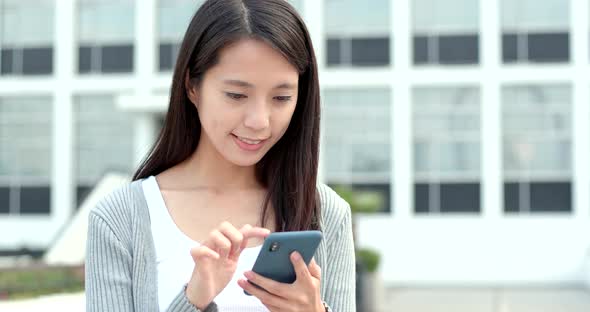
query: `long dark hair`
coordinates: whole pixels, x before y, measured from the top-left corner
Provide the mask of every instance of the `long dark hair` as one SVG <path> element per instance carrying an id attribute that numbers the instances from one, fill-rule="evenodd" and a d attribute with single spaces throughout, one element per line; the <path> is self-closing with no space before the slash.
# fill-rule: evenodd
<path id="1" fill-rule="evenodd" d="M 307 28 L 295 9 L 285 0 L 208 0 L 199 9 L 192 18 L 182 42 L 173 75 L 169 106 L 163 127 L 155 144 L 134 175 L 133 180 L 141 179 L 158 174 L 186 160 L 198 146 L 201 126 L 197 110 L 188 97 L 184 79 L 188 73 L 190 83 L 195 86 L 200 83 L 205 72 L 217 63 L 220 49 L 242 38 L 261 39 L 282 54 L 299 72 L 298 102 L 287 130 L 283 136 L 256 165 L 256 179 L 268 190 L 261 214 L 262 226 L 266 223 L 269 206 L 274 209 L 275 231 L 285 231 L 318 229 L 320 209 L 316 188 L 318 160 L 320 113 L 320 97 L 316 58 Z"/>

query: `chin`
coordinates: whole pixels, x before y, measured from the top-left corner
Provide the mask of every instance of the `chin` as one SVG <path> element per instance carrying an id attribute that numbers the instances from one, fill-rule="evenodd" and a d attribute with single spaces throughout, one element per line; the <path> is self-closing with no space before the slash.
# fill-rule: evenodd
<path id="1" fill-rule="evenodd" d="M 264 155 L 257 157 L 235 157 L 225 158 L 233 164 L 237 166 L 244 167 L 248 167 L 256 165 L 262 158 Z"/>

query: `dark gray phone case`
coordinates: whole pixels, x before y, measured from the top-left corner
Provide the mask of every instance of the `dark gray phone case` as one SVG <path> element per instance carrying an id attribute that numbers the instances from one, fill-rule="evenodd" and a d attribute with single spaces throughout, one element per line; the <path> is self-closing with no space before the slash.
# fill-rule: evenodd
<path id="1" fill-rule="evenodd" d="M 318 231 L 292 231 L 290 232 L 279 232 L 271 233 L 265 240 L 254 265 L 252 271 L 266 277 L 282 283 L 293 283 L 296 279 L 296 274 L 290 258 L 291 252 L 296 251 L 300 253 L 307 266 L 315 254 L 315 252 L 323 237 L 322 232 Z"/>

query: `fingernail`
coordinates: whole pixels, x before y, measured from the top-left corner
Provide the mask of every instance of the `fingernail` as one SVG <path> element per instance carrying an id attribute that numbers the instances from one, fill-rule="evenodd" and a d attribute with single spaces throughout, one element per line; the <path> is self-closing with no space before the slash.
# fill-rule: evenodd
<path id="1" fill-rule="evenodd" d="M 244 276 L 249 279 L 252 279 L 254 276 L 252 271 L 246 271 L 245 273 L 244 271 Z"/>
<path id="2" fill-rule="evenodd" d="M 296 261 L 299 261 L 301 258 L 298 252 L 293 252 L 291 255 L 292 259 Z"/>

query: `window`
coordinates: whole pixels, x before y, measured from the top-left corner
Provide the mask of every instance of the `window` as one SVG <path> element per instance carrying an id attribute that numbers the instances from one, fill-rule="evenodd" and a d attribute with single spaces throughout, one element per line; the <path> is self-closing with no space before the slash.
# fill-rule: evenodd
<path id="1" fill-rule="evenodd" d="M 158 0 L 158 22 L 158 37 L 159 45 L 158 49 L 159 55 L 159 62 L 158 67 L 160 71 L 171 71 L 174 67 L 182 39 L 194 14 L 205 0 Z"/>
<path id="2" fill-rule="evenodd" d="M 114 171 L 126 173 L 131 173 L 134 165 L 133 160 L 133 127 L 131 114 L 123 112 L 117 110 L 113 95 L 87 95 L 75 97 L 75 125 L 76 129 L 75 146 L 77 165 L 76 171 L 78 198 L 78 206 L 89 190 L 99 181 L 101 177 L 109 171 Z"/>
<path id="3" fill-rule="evenodd" d="M 459 64 L 479 64 L 479 2 L 474 0 L 414 0 L 413 5 L 413 57 L 415 65 L 434 64 L 448 65 Z"/>
<path id="4" fill-rule="evenodd" d="M 54 1 L 46 0 L 28 1 L 0 0 L 0 75 L 49 75 L 53 73 L 53 55 Z"/>
<path id="5" fill-rule="evenodd" d="M 504 188 L 504 196 L 505 212 L 571 212 L 571 150 L 572 146 L 571 131 L 571 91 L 567 85 L 519 85 L 517 86 L 504 86 L 502 93 Z"/>
<path id="6" fill-rule="evenodd" d="M 48 215 L 50 211 L 50 197 L 51 161 L 52 105 L 50 97 L 5 97 L 0 99 L 0 214 L 35 214 Z"/>
<path id="7" fill-rule="evenodd" d="M 391 182 L 391 166 L 390 162 L 391 154 L 390 100 L 391 96 L 388 89 L 376 89 L 337 90 L 337 89 L 326 90 L 323 95 L 324 105 L 323 109 L 324 131 L 323 138 L 324 142 L 322 154 L 326 179 L 329 184 L 342 184 L 351 185 L 357 189 L 365 189 L 369 188 L 380 191 L 385 197 L 383 211 L 389 211 L 390 203 L 389 186 Z"/>
<path id="8" fill-rule="evenodd" d="M 354 0 L 327 0 L 325 4 L 325 28 L 327 40 L 326 62 L 329 67 L 348 66 L 388 66 L 390 62 L 390 0 L 382 0 L 358 1 Z"/>
<path id="9" fill-rule="evenodd" d="M 79 36 L 78 63 L 78 72 L 82 74 L 95 73 L 127 73 L 133 71 L 134 35 L 134 0 L 80 0 L 78 7 Z"/>
<path id="10" fill-rule="evenodd" d="M 414 193 L 415 213 L 480 213 L 480 179 L 481 173 L 480 156 L 480 93 L 477 87 L 465 86 L 463 87 L 418 87 L 413 90 L 414 173 L 415 177 Z"/>
<path id="11" fill-rule="evenodd" d="M 527 0 L 502 0 L 501 6 L 502 18 L 502 56 L 504 63 L 549 62 L 568 62 L 570 58 L 569 9 L 569 0 L 547 0 L 543 1 Z"/>
<path id="12" fill-rule="evenodd" d="M 288 1 L 299 13 L 301 16 L 303 13 L 303 5 L 304 0 L 288 0 Z"/>

